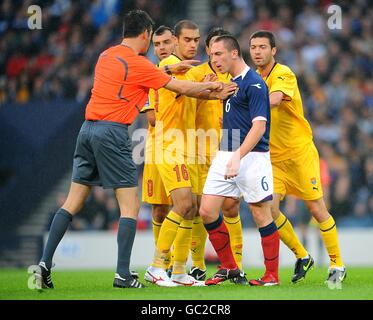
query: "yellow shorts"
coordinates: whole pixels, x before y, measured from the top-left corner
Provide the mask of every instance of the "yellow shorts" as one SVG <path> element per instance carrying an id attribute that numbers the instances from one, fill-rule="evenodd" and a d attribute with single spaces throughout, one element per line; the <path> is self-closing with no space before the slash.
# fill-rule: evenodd
<path id="1" fill-rule="evenodd" d="M 172 203 L 171 198 L 167 196 L 167 194 L 161 177 L 159 173 L 156 165 L 152 163 L 145 163 L 144 168 L 143 174 L 142 195 L 142 201 L 151 204 L 166 204 L 171 205 Z"/>
<path id="2" fill-rule="evenodd" d="M 318 152 L 314 144 L 312 143 L 304 149 L 304 152 L 295 158 L 278 162 L 272 162 L 274 185 L 274 193 L 281 194 L 281 200 L 288 194 L 294 195 L 303 200 L 315 200 L 320 198 L 323 196 L 323 192 L 320 177 L 320 164 Z"/>
<path id="3" fill-rule="evenodd" d="M 204 160 L 205 163 L 202 163 L 202 162 L 198 164 L 198 190 L 197 195 L 202 195 L 203 193 L 203 189 L 207 178 L 208 172 L 212 162 L 212 158 L 214 157 L 207 156 Z"/>
<path id="4" fill-rule="evenodd" d="M 175 189 L 187 187 L 191 187 L 193 193 L 197 194 L 198 190 L 198 164 L 187 164 L 186 160 L 182 155 L 175 161 L 170 163 L 166 161 L 156 164 L 158 170 L 163 182 L 166 192 L 167 196 L 169 196 L 171 191 Z"/>

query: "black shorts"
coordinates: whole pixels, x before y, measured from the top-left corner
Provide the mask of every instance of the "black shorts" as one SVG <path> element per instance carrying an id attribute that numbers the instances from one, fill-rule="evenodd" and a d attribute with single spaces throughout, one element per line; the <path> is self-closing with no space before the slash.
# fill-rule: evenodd
<path id="1" fill-rule="evenodd" d="M 132 158 L 132 145 L 128 133 L 128 126 L 124 124 L 107 121 L 85 121 L 82 126 L 78 136 L 74 155 L 73 166 L 72 181 L 78 183 L 86 185 L 99 185 L 105 188 L 110 188 L 114 189 L 124 187 L 133 187 L 137 186 L 138 180 L 136 167 Z"/>

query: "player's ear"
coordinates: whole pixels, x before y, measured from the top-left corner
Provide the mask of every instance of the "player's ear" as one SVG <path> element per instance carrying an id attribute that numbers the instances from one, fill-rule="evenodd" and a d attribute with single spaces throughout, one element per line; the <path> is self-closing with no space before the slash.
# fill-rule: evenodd
<path id="1" fill-rule="evenodd" d="M 210 56 L 210 51 L 209 47 L 206 46 L 205 49 L 207 55 Z"/>
<path id="2" fill-rule="evenodd" d="M 272 51 L 272 56 L 275 56 L 276 52 L 277 54 L 277 49 L 278 48 L 274 47 L 270 50 Z"/>

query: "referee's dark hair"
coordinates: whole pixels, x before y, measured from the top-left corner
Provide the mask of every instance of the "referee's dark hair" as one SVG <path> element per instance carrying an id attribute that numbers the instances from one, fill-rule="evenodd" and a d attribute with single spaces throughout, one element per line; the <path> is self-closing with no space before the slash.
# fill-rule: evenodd
<path id="1" fill-rule="evenodd" d="M 267 38 L 269 41 L 271 48 L 271 49 L 275 47 L 276 47 L 275 37 L 273 33 L 269 31 L 265 30 L 261 30 L 254 32 L 250 37 L 250 42 L 249 42 L 251 45 L 251 40 L 254 38 Z"/>
<path id="2" fill-rule="evenodd" d="M 216 36 L 229 35 L 230 35 L 230 33 L 222 28 L 220 27 L 216 27 L 212 29 L 211 29 L 208 34 L 206 38 L 205 43 L 206 47 L 209 47 L 211 39 Z"/>
<path id="3" fill-rule="evenodd" d="M 177 37 L 179 37 L 181 33 L 182 29 L 188 29 L 195 30 L 199 29 L 198 25 L 192 21 L 190 20 L 182 20 L 178 22 L 177 22 L 175 26 L 174 27 L 174 35 Z"/>
<path id="4" fill-rule="evenodd" d="M 238 41 L 234 36 L 230 35 L 222 35 L 215 39 L 214 43 L 223 41 L 225 46 L 229 51 L 237 50 L 238 52 L 239 57 L 242 57 L 242 53 Z"/>
<path id="5" fill-rule="evenodd" d="M 150 16 L 144 11 L 140 10 L 132 10 L 125 15 L 123 22 L 123 38 L 134 38 L 138 36 L 145 31 L 151 32 L 154 26 L 154 22 Z"/>
<path id="6" fill-rule="evenodd" d="M 163 25 L 159 26 L 154 32 L 153 35 L 157 35 L 158 36 L 163 35 L 166 31 L 170 31 L 173 36 L 174 32 L 170 27 Z"/>

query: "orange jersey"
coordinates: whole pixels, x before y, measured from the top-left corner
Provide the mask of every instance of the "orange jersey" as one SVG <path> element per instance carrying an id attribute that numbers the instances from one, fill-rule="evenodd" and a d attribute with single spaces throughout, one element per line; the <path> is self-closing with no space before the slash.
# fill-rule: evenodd
<path id="1" fill-rule="evenodd" d="M 128 124 L 132 123 L 148 99 L 149 88 L 158 89 L 164 86 L 170 81 L 171 77 L 157 68 L 146 58 L 137 54 L 129 47 L 122 45 L 117 45 L 110 48 L 101 53 L 95 68 L 94 84 L 91 93 L 91 97 L 87 105 L 85 116 L 86 120 L 104 120 Z"/>

